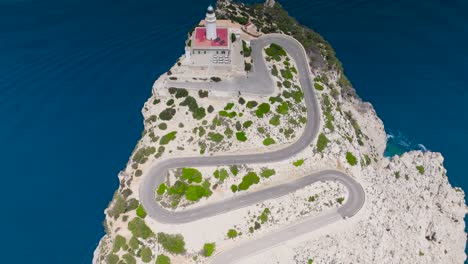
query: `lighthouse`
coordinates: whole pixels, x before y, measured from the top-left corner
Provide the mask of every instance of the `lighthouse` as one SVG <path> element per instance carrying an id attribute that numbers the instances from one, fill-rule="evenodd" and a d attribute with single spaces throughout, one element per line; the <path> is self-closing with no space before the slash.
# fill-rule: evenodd
<path id="1" fill-rule="evenodd" d="M 210 40 L 214 40 L 217 39 L 217 33 L 216 18 L 214 10 L 214 8 L 210 5 L 207 10 L 206 16 L 205 19 L 206 35 L 206 39 Z"/>

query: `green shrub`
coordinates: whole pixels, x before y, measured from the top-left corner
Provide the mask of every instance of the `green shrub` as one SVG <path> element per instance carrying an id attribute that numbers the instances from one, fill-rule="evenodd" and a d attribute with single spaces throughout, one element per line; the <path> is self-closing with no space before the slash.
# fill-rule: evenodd
<path id="1" fill-rule="evenodd" d="M 231 41 L 232 43 L 236 41 L 236 35 L 233 33 L 231 33 Z"/>
<path id="2" fill-rule="evenodd" d="M 178 181 L 175 182 L 174 185 L 171 186 L 168 191 L 168 194 L 171 195 L 181 196 L 185 194 L 188 185 L 184 182 L 178 180 Z"/>
<path id="3" fill-rule="evenodd" d="M 242 43 L 243 49 L 242 53 L 243 52 L 244 57 L 248 57 L 251 56 L 252 49 L 246 45 L 248 44 L 243 40 Z"/>
<path id="4" fill-rule="evenodd" d="M 282 77 L 287 80 L 291 80 L 293 77 L 293 76 L 292 72 L 288 69 L 282 69 L 280 70 L 281 74 Z"/>
<path id="5" fill-rule="evenodd" d="M 188 96 L 188 92 L 187 90 L 182 88 L 178 88 L 176 91 L 175 96 L 177 98 L 181 98 L 186 97 Z"/>
<path id="6" fill-rule="evenodd" d="M 251 121 L 247 121 L 243 123 L 243 128 L 247 129 L 248 128 L 254 123 Z"/>
<path id="7" fill-rule="evenodd" d="M 166 234 L 161 232 L 157 234 L 158 243 L 160 243 L 164 249 L 173 254 L 181 254 L 186 252 L 184 238 L 181 234 Z"/>
<path id="8" fill-rule="evenodd" d="M 416 166 L 416 168 L 421 175 L 425 173 L 425 168 L 423 166 L 419 165 L 420 166 Z"/>
<path id="9" fill-rule="evenodd" d="M 158 255 L 156 259 L 156 264 L 171 264 L 170 258 L 168 256 L 164 255 L 160 254 L 162 255 Z"/>
<path id="10" fill-rule="evenodd" d="M 173 131 L 165 135 L 161 138 L 159 142 L 161 146 L 162 145 L 166 145 L 171 141 L 175 139 L 176 137 L 177 132 L 175 131 Z"/>
<path id="11" fill-rule="evenodd" d="M 248 72 L 251 70 L 252 66 L 252 64 L 247 62 L 244 62 L 244 70 Z"/>
<path id="12" fill-rule="evenodd" d="M 303 165 L 304 161 L 304 159 L 300 159 L 294 162 L 293 163 L 294 166 L 298 167 Z"/>
<path id="13" fill-rule="evenodd" d="M 124 198 L 120 194 L 116 193 L 113 200 L 112 204 L 109 210 L 107 211 L 109 215 L 115 218 L 116 219 L 123 213 L 126 211 L 126 202 Z"/>
<path id="14" fill-rule="evenodd" d="M 203 249 L 203 254 L 205 257 L 209 257 L 214 253 L 215 249 L 215 243 L 205 243 Z"/>
<path id="15" fill-rule="evenodd" d="M 219 169 L 215 171 L 214 170 L 214 174 L 213 172 L 215 178 L 222 182 L 229 176 L 228 171 L 225 169 Z"/>
<path id="16" fill-rule="evenodd" d="M 136 260 L 134 256 L 130 253 L 127 253 L 122 256 L 122 257 L 126 264 L 136 264 Z"/>
<path id="17" fill-rule="evenodd" d="M 161 183 L 158 188 L 157 190 L 157 194 L 160 195 L 164 194 L 167 188 L 166 184 L 165 183 Z"/>
<path id="18" fill-rule="evenodd" d="M 346 155 L 346 159 L 348 163 L 352 166 L 355 166 L 357 164 L 357 160 L 355 156 L 350 152 L 347 152 Z"/>
<path id="19" fill-rule="evenodd" d="M 237 140 L 242 141 L 240 142 L 244 142 L 248 139 L 247 138 L 245 134 L 245 132 L 241 131 L 242 132 L 236 132 L 236 136 Z"/>
<path id="20" fill-rule="evenodd" d="M 289 110 L 289 106 L 287 102 L 283 102 L 277 107 L 276 111 L 281 114 L 284 115 L 288 114 Z"/>
<path id="21" fill-rule="evenodd" d="M 149 227 L 145 224 L 144 220 L 138 217 L 134 217 L 128 224 L 128 229 L 132 232 L 133 236 L 138 237 L 142 237 L 140 238 L 146 239 L 151 236 L 153 235 L 153 233 Z"/>
<path id="22" fill-rule="evenodd" d="M 235 176 L 237 176 L 237 175 L 239 171 L 238 166 L 236 165 L 232 165 L 231 167 L 230 165 L 230 169 L 229 167 L 231 173 Z"/>
<path id="23" fill-rule="evenodd" d="M 262 222 L 260 223 L 263 224 L 267 221 L 268 221 L 268 216 L 270 213 L 270 212 L 269 208 L 265 208 L 261 215 L 260 215 L 256 218 L 258 219 Z"/>
<path id="24" fill-rule="evenodd" d="M 243 177 L 242 182 L 238 185 L 238 189 L 242 190 L 246 190 L 249 189 L 250 186 L 254 184 L 258 184 L 259 182 L 259 178 L 255 172 L 249 172 L 248 174 Z"/>
<path id="25" fill-rule="evenodd" d="M 274 43 L 271 43 L 269 47 L 265 49 L 266 54 L 271 57 L 277 61 L 280 61 L 281 57 L 282 56 L 286 56 L 286 53 L 284 49 L 280 46 Z"/>
<path id="26" fill-rule="evenodd" d="M 237 185 L 231 185 L 231 191 L 234 193 L 238 191 L 238 189 Z"/>
<path id="27" fill-rule="evenodd" d="M 160 123 L 158 126 L 159 129 L 162 130 L 166 130 L 167 128 L 167 124 L 165 123 Z"/>
<path id="28" fill-rule="evenodd" d="M 318 138 L 317 143 L 317 150 L 318 152 L 322 152 L 325 148 L 329 142 L 328 138 L 322 133 L 321 133 Z"/>
<path id="29" fill-rule="evenodd" d="M 261 173 L 260 174 L 261 176 L 265 178 L 269 178 L 269 177 L 274 175 L 277 172 L 273 169 L 263 169 Z"/>
<path id="30" fill-rule="evenodd" d="M 280 117 L 279 115 L 275 115 L 269 120 L 269 124 L 274 125 L 272 126 L 276 126 L 280 125 Z"/>
<path id="31" fill-rule="evenodd" d="M 228 238 L 231 238 L 232 239 L 238 236 L 238 232 L 234 229 L 229 229 L 227 233 Z"/>
<path id="32" fill-rule="evenodd" d="M 263 140 L 263 145 L 268 146 L 276 143 L 275 140 L 270 137 L 267 138 Z"/>
<path id="33" fill-rule="evenodd" d="M 166 108 L 166 109 L 162 111 L 159 115 L 159 118 L 166 121 L 171 120 L 176 113 L 176 109 L 172 108 Z"/>
<path id="34" fill-rule="evenodd" d="M 256 116 L 260 118 L 261 118 L 266 114 L 270 112 L 270 105 L 267 103 L 264 103 L 260 104 L 255 112 Z"/>
<path id="35" fill-rule="evenodd" d="M 211 81 L 216 82 L 220 82 L 221 80 L 221 78 L 217 77 L 211 77 L 211 79 L 210 77 Z"/>
<path id="36" fill-rule="evenodd" d="M 233 118 L 237 115 L 237 113 L 233 111 L 232 112 L 228 112 L 223 110 L 219 112 L 219 115 L 224 117 Z"/>
<path id="37" fill-rule="evenodd" d="M 247 108 L 251 109 L 257 106 L 259 104 L 255 101 L 248 101 L 246 105 L 247 107 Z"/>
<path id="38" fill-rule="evenodd" d="M 283 86 L 287 88 L 291 88 L 292 84 L 290 81 L 286 80 L 285 79 L 282 83 Z"/>
<path id="39" fill-rule="evenodd" d="M 117 255 L 113 254 L 109 254 L 108 256 L 107 254 L 106 260 L 107 262 L 105 263 L 110 264 L 117 264 L 119 260 L 119 257 Z"/>
<path id="40" fill-rule="evenodd" d="M 140 256 L 142 261 L 145 263 L 149 263 L 151 260 L 153 255 L 151 249 L 147 247 L 143 247 L 139 253 Z"/>
<path id="41" fill-rule="evenodd" d="M 273 65 L 272 69 L 271 70 L 271 74 L 274 76 L 278 76 L 278 70 L 276 66 L 277 65 Z"/>
<path id="42" fill-rule="evenodd" d="M 142 205 L 140 204 L 138 208 L 137 207 L 136 212 L 137 216 L 142 217 L 140 218 L 145 218 L 147 214 Z"/>
<path id="43" fill-rule="evenodd" d="M 211 192 L 205 188 L 199 185 L 189 185 L 187 188 L 185 195 L 186 199 L 190 201 L 197 201 L 203 197 L 207 197 L 211 195 Z"/>
<path id="44" fill-rule="evenodd" d="M 209 132 L 208 135 L 208 139 L 215 142 L 219 143 L 220 142 L 224 139 L 224 136 L 223 135 L 219 133 Z"/>
<path id="45" fill-rule="evenodd" d="M 344 201 L 345 200 L 344 197 L 340 197 L 335 200 L 340 204 L 342 204 Z"/>
<path id="46" fill-rule="evenodd" d="M 125 212 L 128 212 L 134 210 L 139 206 L 139 202 L 134 198 L 132 198 L 127 201 L 126 206 Z"/>
<path id="47" fill-rule="evenodd" d="M 116 253 L 117 252 L 121 249 L 125 250 L 129 247 L 126 244 L 126 240 L 123 236 L 119 235 L 117 235 L 114 240 L 113 248 L 112 252 Z"/>
<path id="48" fill-rule="evenodd" d="M 324 88 L 321 84 L 317 83 L 314 83 L 314 85 L 315 89 L 319 91 L 323 91 L 324 89 Z"/>
<path id="49" fill-rule="evenodd" d="M 201 183 L 202 179 L 202 175 L 200 171 L 194 168 L 183 168 L 182 171 L 182 178 L 188 182 L 189 183 L 195 182 L 197 183 Z"/>
<path id="50" fill-rule="evenodd" d="M 209 92 L 204 90 L 200 90 L 199 89 L 198 94 L 200 98 L 204 98 L 208 97 L 209 93 Z"/>

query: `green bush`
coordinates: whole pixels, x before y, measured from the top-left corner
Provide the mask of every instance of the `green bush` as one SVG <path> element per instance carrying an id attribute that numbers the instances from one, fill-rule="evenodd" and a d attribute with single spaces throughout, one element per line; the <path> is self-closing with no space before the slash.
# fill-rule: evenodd
<path id="1" fill-rule="evenodd" d="M 254 123 L 251 121 L 247 121 L 243 123 L 243 128 L 247 129 L 248 128 Z"/>
<path id="2" fill-rule="evenodd" d="M 231 185 L 231 191 L 234 193 L 238 191 L 238 189 L 237 185 Z"/>
<path id="3" fill-rule="evenodd" d="M 139 206 L 139 202 L 134 198 L 129 199 L 126 203 L 126 207 L 125 212 L 128 212 L 134 210 Z"/>
<path id="4" fill-rule="evenodd" d="M 345 200 L 344 197 L 340 197 L 335 200 L 340 204 L 342 204 L 344 201 Z"/>
<path id="5" fill-rule="evenodd" d="M 219 115 L 223 117 L 234 118 L 237 114 L 237 113 L 233 111 L 232 112 L 228 112 L 223 110 L 219 112 Z"/>
<path id="6" fill-rule="evenodd" d="M 219 133 L 209 132 L 208 135 L 208 139 L 215 142 L 219 143 L 220 142 L 224 139 L 224 136 L 223 135 Z"/>
<path id="7" fill-rule="evenodd" d="M 122 256 L 122 257 L 126 264 L 136 264 L 136 260 L 134 256 L 132 254 L 128 253 L 127 253 Z"/>
<path id="8" fill-rule="evenodd" d="M 287 88 L 291 88 L 292 85 L 290 81 L 286 80 L 285 79 L 282 83 L 283 86 Z"/>
<path id="9" fill-rule="evenodd" d="M 164 194 L 167 188 L 166 184 L 165 183 L 161 183 L 158 188 L 157 190 L 157 194 L 160 195 Z"/>
<path id="10" fill-rule="evenodd" d="M 181 254 L 186 252 L 184 238 L 182 235 L 178 234 L 166 234 L 161 232 L 157 234 L 158 243 L 160 243 L 164 249 L 173 254 Z"/>
<path id="11" fill-rule="evenodd" d="M 187 90 L 182 88 L 178 88 L 176 91 L 175 96 L 177 98 L 181 98 L 186 97 L 188 96 L 188 92 Z"/>
<path id="12" fill-rule="evenodd" d="M 248 139 L 247 138 L 245 134 L 245 132 L 241 131 L 242 132 L 236 132 L 236 136 L 237 140 L 242 141 L 240 142 L 244 142 Z"/>
<path id="13" fill-rule="evenodd" d="M 322 133 L 321 133 L 318 138 L 317 143 L 317 150 L 318 152 L 322 152 L 325 148 L 329 142 L 328 138 Z"/>
<path id="14" fill-rule="evenodd" d="M 151 260 L 153 255 L 151 249 L 147 247 L 143 247 L 139 253 L 140 256 L 142 261 L 145 263 L 149 263 Z"/>
<path id="15" fill-rule="evenodd" d="M 221 78 L 217 77 L 211 77 L 211 79 L 210 77 L 211 81 L 216 82 L 220 82 L 221 80 Z"/>
<path id="16" fill-rule="evenodd" d="M 263 140 L 263 145 L 268 146 L 276 143 L 275 140 L 270 137 L 267 138 Z"/>
<path id="17" fill-rule="evenodd" d="M 277 107 L 276 111 L 281 114 L 284 115 L 288 114 L 289 110 L 289 106 L 287 102 L 283 102 Z"/>
<path id="18" fill-rule="evenodd" d="M 242 182 L 238 185 L 238 189 L 242 190 L 246 190 L 249 189 L 250 186 L 254 184 L 258 184 L 259 182 L 259 178 L 255 172 L 249 172 L 248 174 L 243 177 Z"/>
<path id="19" fill-rule="evenodd" d="M 416 166 L 416 168 L 421 175 L 425 173 L 425 168 L 423 166 L 419 165 L 420 166 Z"/>
<path id="20" fill-rule="evenodd" d="M 255 112 L 256 116 L 260 118 L 261 118 L 266 114 L 270 112 L 270 105 L 267 103 L 264 103 L 260 104 Z"/>
<path id="21" fill-rule="evenodd" d="M 272 126 L 276 126 L 280 125 L 280 117 L 279 115 L 275 115 L 269 120 L 269 124 L 274 125 Z"/>
<path id="22" fill-rule="evenodd" d="M 199 89 L 198 94 L 200 98 L 204 98 L 208 97 L 209 92 L 204 90 L 200 90 Z"/>
<path id="23" fill-rule="evenodd" d="M 117 264 L 119 260 L 119 257 L 117 255 L 113 254 L 109 254 L 108 256 L 107 254 L 106 260 L 107 262 L 105 263 L 110 264 Z"/>
<path id="24" fill-rule="evenodd" d="M 251 109 L 257 106 L 259 104 L 255 101 L 248 101 L 246 105 L 247 107 L 247 108 Z"/>
<path id="25" fill-rule="evenodd" d="M 113 248 L 112 252 L 116 253 L 117 252 L 121 249 L 125 250 L 129 247 L 126 244 L 126 240 L 123 236 L 119 235 L 117 235 L 114 240 Z"/>
<path id="26" fill-rule="evenodd" d="M 108 212 L 108 214 L 116 219 L 123 213 L 126 211 L 126 202 L 125 200 L 120 194 L 116 193 L 113 200 L 112 204 L 110 208 L 107 212 Z"/>
<path id="27" fill-rule="evenodd" d="M 160 254 L 162 255 L 158 255 L 156 259 L 156 264 L 171 264 L 170 258 L 168 256 L 164 255 Z"/>
<path id="28" fill-rule="evenodd" d="M 270 213 L 270 212 L 269 208 L 265 208 L 261 215 L 260 215 L 256 218 L 258 219 L 262 222 L 260 223 L 263 224 L 267 221 L 268 221 L 268 216 Z"/>
<path id="29" fill-rule="evenodd" d="M 315 89 L 319 91 L 323 91 L 324 87 L 320 84 L 318 83 L 314 83 L 314 85 Z"/>
<path id="30" fill-rule="evenodd" d="M 243 40 L 242 43 L 243 49 L 242 53 L 243 52 L 244 57 L 248 57 L 251 56 L 252 49 L 246 45 L 248 44 Z"/>
<path id="31" fill-rule="evenodd" d="M 182 106 L 187 106 L 192 114 L 193 118 L 197 120 L 200 120 L 206 116 L 206 113 L 204 108 L 198 106 L 196 99 L 191 96 L 187 96 L 184 100 L 184 101 L 179 104 Z"/>
<path id="32" fill-rule="evenodd" d="M 138 217 L 134 217 L 128 224 L 128 229 L 132 232 L 133 236 L 138 237 L 142 237 L 140 238 L 146 239 L 151 236 L 153 235 L 153 233 L 149 227 L 145 224 L 144 220 Z"/>
<path id="33" fill-rule="evenodd" d="M 178 181 L 175 182 L 174 185 L 169 188 L 168 193 L 169 195 L 173 195 L 180 196 L 184 195 L 187 189 L 187 184 L 184 182 L 178 180 Z"/>
<path id="34" fill-rule="evenodd" d="M 232 43 L 236 41 L 236 35 L 233 33 L 231 33 L 231 41 Z"/>
<path id="35" fill-rule="evenodd" d="M 271 43 L 269 47 L 265 49 L 266 54 L 271 57 L 277 61 L 281 60 L 281 56 L 286 56 L 286 53 L 284 49 L 280 46 L 274 43 Z"/>
<path id="36" fill-rule="evenodd" d="M 292 72 L 288 69 L 282 69 L 280 70 L 281 74 L 282 77 L 287 80 L 291 80 L 293 77 L 293 76 Z"/>
<path id="37" fill-rule="evenodd" d="M 350 152 L 347 152 L 346 155 L 346 159 L 348 163 L 352 166 L 355 166 L 357 164 L 357 160 L 355 156 Z"/>
<path id="38" fill-rule="evenodd" d="M 244 70 L 248 72 L 251 70 L 252 66 L 252 64 L 250 63 L 244 62 Z"/>
<path id="39" fill-rule="evenodd" d="M 142 217 L 140 218 L 145 218 L 147 214 L 142 205 L 140 204 L 138 208 L 137 207 L 136 212 L 137 216 Z"/>
<path id="40" fill-rule="evenodd" d="M 238 232 L 234 229 L 229 229 L 227 233 L 228 238 L 231 238 L 232 239 L 238 236 Z"/>
<path id="41" fill-rule="evenodd" d="M 205 188 L 199 185 L 189 185 L 187 188 L 185 195 L 186 199 L 190 201 L 197 201 L 203 197 L 207 197 L 211 195 L 211 192 Z"/>
<path id="42" fill-rule="evenodd" d="M 215 249 L 215 243 L 205 243 L 203 249 L 203 254 L 205 257 L 209 257 L 214 253 Z"/>
<path id="43" fill-rule="evenodd" d="M 222 182 L 229 176 L 228 171 L 225 169 L 219 169 L 215 171 L 214 170 L 214 174 L 213 172 L 215 178 Z"/>
<path id="44" fill-rule="evenodd" d="M 294 166 L 298 167 L 303 165 L 304 161 L 304 159 L 300 159 L 294 162 L 293 163 Z"/>
<path id="45" fill-rule="evenodd" d="M 183 168 L 182 171 L 182 178 L 189 182 L 190 183 L 194 182 L 199 183 L 202 181 L 202 175 L 200 171 L 194 168 Z"/>
<path id="46" fill-rule="evenodd" d="M 269 178 L 269 177 L 274 175 L 277 172 L 273 169 L 263 169 L 260 174 L 261 176 L 265 178 Z"/>
<path id="47" fill-rule="evenodd" d="M 167 124 L 165 123 L 160 123 L 158 126 L 159 129 L 162 130 L 166 130 L 167 128 Z"/>
<path id="48" fill-rule="evenodd" d="M 166 145 L 171 141 L 175 139 L 176 137 L 177 132 L 175 131 L 173 131 L 165 135 L 161 138 L 159 142 L 161 146 L 162 145 Z"/>
<path id="49" fill-rule="evenodd" d="M 168 121 L 171 120 L 176 113 L 176 109 L 172 108 L 166 108 L 166 109 L 162 111 L 159 115 L 159 118 L 162 120 Z"/>
<path id="50" fill-rule="evenodd" d="M 272 69 L 271 70 L 271 74 L 274 76 L 278 76 L 278 70 L 276 66 L 277 65 L 273 65 Z"/>
<path id="51" fill-rule="evenodd" d="M 237 175 L 239 171 L 239 170 L 237 165 L 233 165 L 231 166 L 230 167 L 230 171 L 234 176 L 238 176 Z"/>

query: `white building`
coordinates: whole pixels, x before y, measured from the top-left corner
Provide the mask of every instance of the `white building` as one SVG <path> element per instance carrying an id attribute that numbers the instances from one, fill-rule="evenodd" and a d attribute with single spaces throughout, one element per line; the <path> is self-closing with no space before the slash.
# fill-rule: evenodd
<path id="1" fill-rule="evenodd" d="M 210 5 L 207 10 L 204 27 L 196 27 L 192 34 L 190 43 L 191 43 L 190 47 L 186 47 L 185 51 L 187 60 L 188 58 L 192 66 L 231 66 L 231 52 L 232 48 L 231 37 L 231 29 L 227 27 L 217 27 L 216 22 L 216 18 L 214 8 Z"/>

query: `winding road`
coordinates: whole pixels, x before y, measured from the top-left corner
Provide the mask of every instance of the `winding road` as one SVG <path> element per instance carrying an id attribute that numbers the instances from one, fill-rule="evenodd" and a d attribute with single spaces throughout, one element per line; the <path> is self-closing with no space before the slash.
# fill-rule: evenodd
<path id="1" fill-rule="evenodd" d="M 149 216 L 159 222 L 174 224 L 186 223 L 209 217 L 251 205 L 266 200 L 282 196 L 316 182 L 335 181 L 344 185 L 348 191 L 348 200 L 340 207 L 315 217 L 307 217 L 300 222 L 292 224 L 286 227 L 257 239 L 241 243 L 235 247 L 217 254 L 213 259 L 213 263 L 231 263 L 295 237 L 314 230 L 344 218 L 353 216 L 362 208 L 365 198 L 363 187 L 352 178 L 342 172 L 334 170 L 325 170 L 296 179 L 290 182 L 254 192 L 238 196 L 197 208 L 174 212 L 161 207 L 155 200 L 155 190 L 164 180 L 168 170 L 183 167 L 195 167 L 278 162 L 289 158 L 307 148 L 317 136 L 319 128 L 320 116 L 319 108 L 312 83 L 308 61 L 303 46 L 294 38 L 279 34 L 267 34 L 251 42 L 254 68 L 248 78 L 234 80 L 240 85 L 253 85 L 263 91 L 272 91 L 273 83 L 262 54 L 262 49 L 271 43 L 275 43 L 283 47 L 294 60 L 296 64 L 307 110 L 307 122 L 303 134 L 293 143 L 284 148 L 275 151 L 243 155 L 231 154 L 206 157 L 182 157 L 165 159 L 158 162 L 144 175 L 139 188 L 140 201 Z M 214 84 L 221 88 L 225 85 L 221 82 Z"/>

